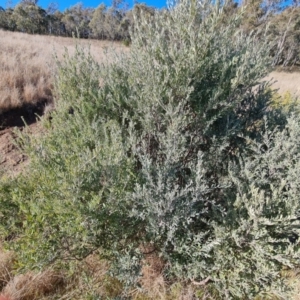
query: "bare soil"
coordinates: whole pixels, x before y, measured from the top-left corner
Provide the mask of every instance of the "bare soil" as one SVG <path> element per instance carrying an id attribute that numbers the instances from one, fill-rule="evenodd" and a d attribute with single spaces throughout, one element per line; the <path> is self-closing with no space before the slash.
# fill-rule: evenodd
<path id="1" fill-rule="evenodd" d="M 40 127 L 37 121 L 38 117 L 43 114 L 44 107 L 46 103 L 41 102 L 36 105 L 27 105 L 21 108 L 17 108 L 0 114 L 0 169 L 4 169 L 7 173 L 14 174 L 18 174 L 24 167 L 28 161 L 27 157 L 23 154 L 21 152 L 17 145 L 16 140 L 17 135 L 16 133 L 18 129 L 22 131 L 26 124 L 29 128 L 31 133 L 35 134 L 40 131 Z"/>
<path id="2" fill-rule="evenodd" d="M 271 80 L 275 83 L 272 85 L 274 89 L 278 90 L 279 93 L 283 95 L 284 93 L 289 92 L 294 96 L 298 98 L 299 100 L 300 96 L 300 72 L 290 72 L 278 71 L 274 71 L 269 74 L 265 79 L 267 80 Z"/>
<path id="3" fill-rule="evenodd" d="M 15 135 L 13 131 L 13 128 L 7 128 L 9 129 L 1 130 L 0 133 L 0 166 L 1 170 L 2 168 L 6 171 L 13 174 L 18 173 L 22 170 L 27 159 L 25 155 L 21 154 L 19 150 L 15 144 Z"/>

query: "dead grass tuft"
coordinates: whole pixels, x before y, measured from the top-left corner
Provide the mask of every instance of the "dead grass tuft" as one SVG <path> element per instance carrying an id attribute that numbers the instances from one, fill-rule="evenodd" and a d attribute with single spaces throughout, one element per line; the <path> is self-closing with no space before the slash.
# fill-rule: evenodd
<path id="1" fill-rule="evenodd" d="M 300 300 L 300 268 L 296 268 L 294 269 L 283 270 L 281 273 L 281 274 L 287 281 L 288 285 L 292 287 L 294 291 L 294 295 L 292 299 L 293 300 Z"/>
<path id="2" fill-rule="evenodd" d="M 13 253 L 11 252 L 7 252 L 3 250 L 0 247 L 0 290 L 8 283 L 12 276 L 12 273 L 14 261 L 15 258 Z"/>
<path id="3" fill-rule="evenodd" d="M 107 274 L 108 268 L 108 263 L 105 261 L 100 259 L 98 254 L 92 254 L 82 261 L 73 262 L 71 274 L 66 277 L 63 283 L 57 290 L 55 296 L 61 300 L 71 300 L 94 299 L 113 299 L 119 297 L 123 291 L 123 285 L 117 280 L 111 277 Z M 53 300 L 53 293 L 39 298 L 34 298 L 33 300 L 37 299 L 42 300 Z M 13 298 L 12 300 L 21 300 Z"/>
<path id="4" fill-rule="evenodd" d="M 55 293 L 58 288 L 63 284 L 64 280 L 64 276 L 61 274 L 50 269 L 43 272 L 36 273 L 30 272 L 16 276 L 9 281 L 3 290 L 3 295 L 7 296 L 10 300 L 36 300 L 41 299 L 42 296 Z"/>
<path id="5" fill-rule="evenodd" d="M 151 247 L 147 247 L 141 250 L 147 253 L 152 253 L 145 256 L 143 263 L 142 270 L 142 275 L 140 280 L 141 290 L 137 290 L 132 292 L 133 298 L 135 300 L 176 300 L 174 299 L 189 300 L 196 299 L 195 296 L 196 289 L 192 284 L 188 284 L 183 282 L 167 282 L 164 275 L 166 264 L 163 259 L 159 257 L 156 253 L 151 251 Z"/>
<path id="6" fill-rule="evenodd" d="M 151 299 L 165 299 L 167 292 L 167 284 L 164 278 L 163 273 L 165 266 L 164 261 L 154 253 L 152 254 L 146 255 L 144 262 L 143 260 L 142 275 L 140 282 L 143 289 L 147 295 Z M 151 249 L 145 249 L 147 250 L 142 252 L 151 252 Z"/>
<path id="7" fill-rule="evenodd" d="M 116 279 L 108 275 L 109 265 L 107 261 L 100 259 L 98 254 L 96 253 L 87 257 L 82 263 L 78 264 L 76 273 L 74 277 L 74 281 L 71 283 L 77 288 L 70 289 L 77 294 L 77 297 L 73 299 L 82 299 L 90 297 L 99 298 L 109 299 L 113 299 L 120 296 L 123 291 L 123 285 Z"/>

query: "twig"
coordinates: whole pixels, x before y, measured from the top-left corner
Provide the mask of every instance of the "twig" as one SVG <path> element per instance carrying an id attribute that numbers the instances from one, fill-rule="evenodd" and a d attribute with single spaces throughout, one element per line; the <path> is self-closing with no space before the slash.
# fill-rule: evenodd
<path id="1" fill-rule="evenodd" d="M 194 280 L 192 280 L 192 284 L 196 285 L 197 286 L 203 286 L 210 282 L 211 281 L 211 277 L 210 276 L 205 279 L 199 282 Z"/>

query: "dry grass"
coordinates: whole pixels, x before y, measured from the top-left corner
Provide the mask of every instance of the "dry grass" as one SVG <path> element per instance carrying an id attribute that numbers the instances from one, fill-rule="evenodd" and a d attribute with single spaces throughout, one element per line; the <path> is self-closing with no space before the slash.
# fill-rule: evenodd
<path id="1" fill-rule="evenodd" d="M 63 275 L 50 269 L 45 271 L 37 273 L 30 272 L 13 277 L 7 284 L 3 290 L 3 295 L 7 297 L 12 300 L 37 300 L 46 295 L 50 294 L 54 294 L 57 290 L 63 283 L 64 279 Z"/>
<path id="2" fill-rule="evenodd" d="M 0 31 L 0 110 L 3 111 L 30 103 L 34 104 L 42 100 L 47 101 L 51 101 L 51 93 L 52 83 L 51 68 L 48 60 L 46 56 L 50 54 L 46 46 L 46 41 L 42 42 L 40 39 L 36 38 L 36 40 L 26 40 L 27 36 L 22 34 Z"/>
<path id="3" fill-rule="evenodd" d="M 208 299 L 207 296 L 212 294 L 206 291 L 206 287 L 197 287 L 189 282 L 182 282 L 178 281 L 174 282 L 168 282 L 165 277 L 164 274 L 167 265 L 165 261 L 160 257 L 155 252 L 151 253 L 152 251 L 151 247 L 142 247 L 142 251 L 150 254 L 145 255 L 145 257 L 142 263 L 141 277 L 139 281 L 141 289 L 136 289 L 131 292 L 132 299 L 137 300 L 173 300 L 178 299 L 183 300 L 204 299 Z"/>
<path id="4" fill-rule="evenodd" d="M 8 32 L 0 30 L 0 113 L 10 109 L 20 107 L 27 104 L 35 104 L 39 102 L 52 102 L 52 97 L 53 77 L 55 70 L 54 52 L 61 59 L 66 48 L 72 54 L 75 50 L 75 41 L 71 38 L 56 37 L 50 36 L 31 35 L 14 32 Z M 105 55 L 106 50 L 112 47 L 117 51 L 122 49 L 126 51 L 126 49 L 122 44 L 103 41 L 89 40 L 79 40 L 78 43 L 85 45 L 90 45 L 92 54 L 97 61 L 101 62 L 107 59 Z"/>
<path id="5" fill-rule="evenodd" d="M 178 282 L 174 283 L 170 283 L 165 280 L 163 276 L 163 270 L 165 265 L 160 258 L 154 255 L 149 256 L 145 259 L 140 282 L 140 288 L 129 290 L 124 294 L 124 286 L 115 278 L 109 276 L 108 271 L 109 266 L 107 262 L 100 259 L 96 253 L 79 262 L 75 262 L 72 268 L 72 275 L 65 276 L 50 269 L 43 272 L 37 273 L 29 272 L 21 275 L 11 276 L 9 281 L 0 294 L 0 300 L 2 295 L 8 298 L 2 300 L 50 300 L 54 299 L 67 300 L 100 299 L 121 299 L 144 300 L 171 300 L 214 299 L 206 297 L 211 294 L 203 289 L 200 290 L 191 284 L 187 284 Z M 199 298 L 195 298 L 196 293 Z"/>
<path id="6" fill-rule="evenodd" d="M 63 284 L 59 287 L 57 289 L 55 293 L 55 299 L 66 300 L 100 299 L 113 299 L 122 295 L 123 289 L 123 285 L 117 280 L 111 277 L 107 274 L 108 268 L 108 263 L 105 261 L 100 259 L 96 253 L 87 257 L 86 260 L 74 262 L 71 268 L 72 270 L 68 277 L 65 278 Z M 54 298 L 54 294 L 48 294 L 35 299 L 44 300 L 51 300 Z M 18 299 L 11 299 L 14 300 L 20 300 Z"/>
<path id="7" fill-rule="evenodd" d="M 0 247 L 0 290 L 9 282 L 12 277 L 12 273 L 14 260 L 15 257 L 13 253 L 5 251 Z"/>

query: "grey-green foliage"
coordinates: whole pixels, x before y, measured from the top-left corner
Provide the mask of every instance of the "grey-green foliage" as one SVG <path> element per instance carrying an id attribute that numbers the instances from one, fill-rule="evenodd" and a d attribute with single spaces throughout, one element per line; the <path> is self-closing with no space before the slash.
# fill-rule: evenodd
<path id="1" fill-rule="evenodd" d="M 167 12 L 154 13 L 143 18 L 143 13 L 136 15 L 130 53 L 121 56 L 112 64 L 99 66 L 88 53 L 80 49 L 71 57 L 66 55 L 64 63 L 60 63 L 56 86 L 57 108 L 44 135 L 37 137 L 23 136 L 23 146 L 32 160 L 27 176 L 20 176 L 10 189 L 14 202 L 19 208 L 21 227 L 15 224 L 17 240 L 12 243 L 19 253 L 20 266 L 40 266 L 62 259 L 79 259 L 100 248 L 102 256 L 112 260 L 112 271 L 129 284 L 135 281 L 139 275 L 142 259 L 147 256 L 143 249 L 151 249 L 166 262 L 164 275 L 171 280 L 192 280 L 212 285 L 219 293 L 222 299 L 249 299 L 261 293 L 272 293 L 287 297 L 289 291 L 279 273 L 284 266 L 293 267 L 299 258 L 298 249 L 298 203 L 297 198 L 299 125 L 296 117 L 286 120 L 268 107 L 270 92 L 266 83 L 259 83 L 269 68 L 268 45 L 258 41 L 255 35 L 246 36 L 237 29 L 242 17 L 234 14 L 225 25 L 222 4 L 182 0 Z M 0 196 L 3 200 L 7 192 L 1 192 Z M 268 128 L 263 119 L 268 118 Z"/>
<path id="2" fill-rule="evenodd" d="M 61 19 L 61 20 L 64 24 L 67 35 L 71 36 L 75 34 L 77 32 L 80 36 L 81 38 L 85 38 L 89 37 L 90 33 L 89 23 L 91 21 L 94 10 L 93 8 L 85 8 L 82 3 L 78 3 L 73 6 L 72 6 L 68 9 L 65 10 Z"/>
<path id="3" fill-rule="evenodd" d="M 103 3 L 96 8 L 94 12 L 91 20 L 88 26 L 91 28 L 92 32 L 91 36 L 96 38 L 114 40 L 124 40 L 129 38 L 129 34 L 128 29 L 130 22 L 130 11 L 126 11 L 126 10 L 116 3 L 110 7 L 106 7 Z"/>
<path id="4" fill-rule="evenodd" d="M 104 29 L 105 16 L 105 12 L 106 8 L 105 4 L 102 3 L 96 8 L 93 14 L 93 16 L 89 24 L 89 26 L 92 30 L 95 37 L 102 38 L 106 35 L 105 28 Z"/>
<path id="5" fill-rule="evenodd" d="M 252 152 L 252 156 L 241 157 L 239 172 L 233 165 L 230 167 L 232 180 L 237 189 L 237 193 L 231 217 L 238 226 L 231 233 L 231 238 L 234 238 L 237 246 L 241 247 L 245 256 L 250 264 L 248 269 L 253 271 L 253 266 L 261 271 L 260 278 L 256 277 L 259 282 L 263 281 L 273 283 L 273 290 L 278 289 L 274 284 L 280 279 L 278 273 L 282 267 L 292 268 L 298 264 L 299 256 L 299 169 L 299 128 L 300 122 L 298 115 L 291 115 L 288 119 L 284 130 L 276 129 L 272 131 L 268 128 L 267 120 L 264 121 L 266 129 L 263 134 L 262 142 L 249 141 L 248 147 Z M 292 297 L 282 294 L 283 298 Z M 252 259 L 250 260 L 248 254 L 252 254 Z M 246 270 L 244 274 L 250 272 Z"/>
<path id="6" fill-rule="evenodd" d="M 46 15 L 46 11 L 32 2 L 31 1 L 27 2 L 26 1 L 19 4 L 15 7 L 11 16 L 12 20 L 15 22 L 17 30 L 23 32 L 30 33 L 34 34 L 45 33 L 47 29 Z"/>
<path id="7" fill-rule="evenodd" d="M 15 21 L 12 17 L 13 13 L 13 10 L 9 8 L 5 10 L 4 9 L 0 9 L 0 28 L 4 29 L 5 30 L 9 30 L 13 31 L 16 29 L 16 25 Z"/>

